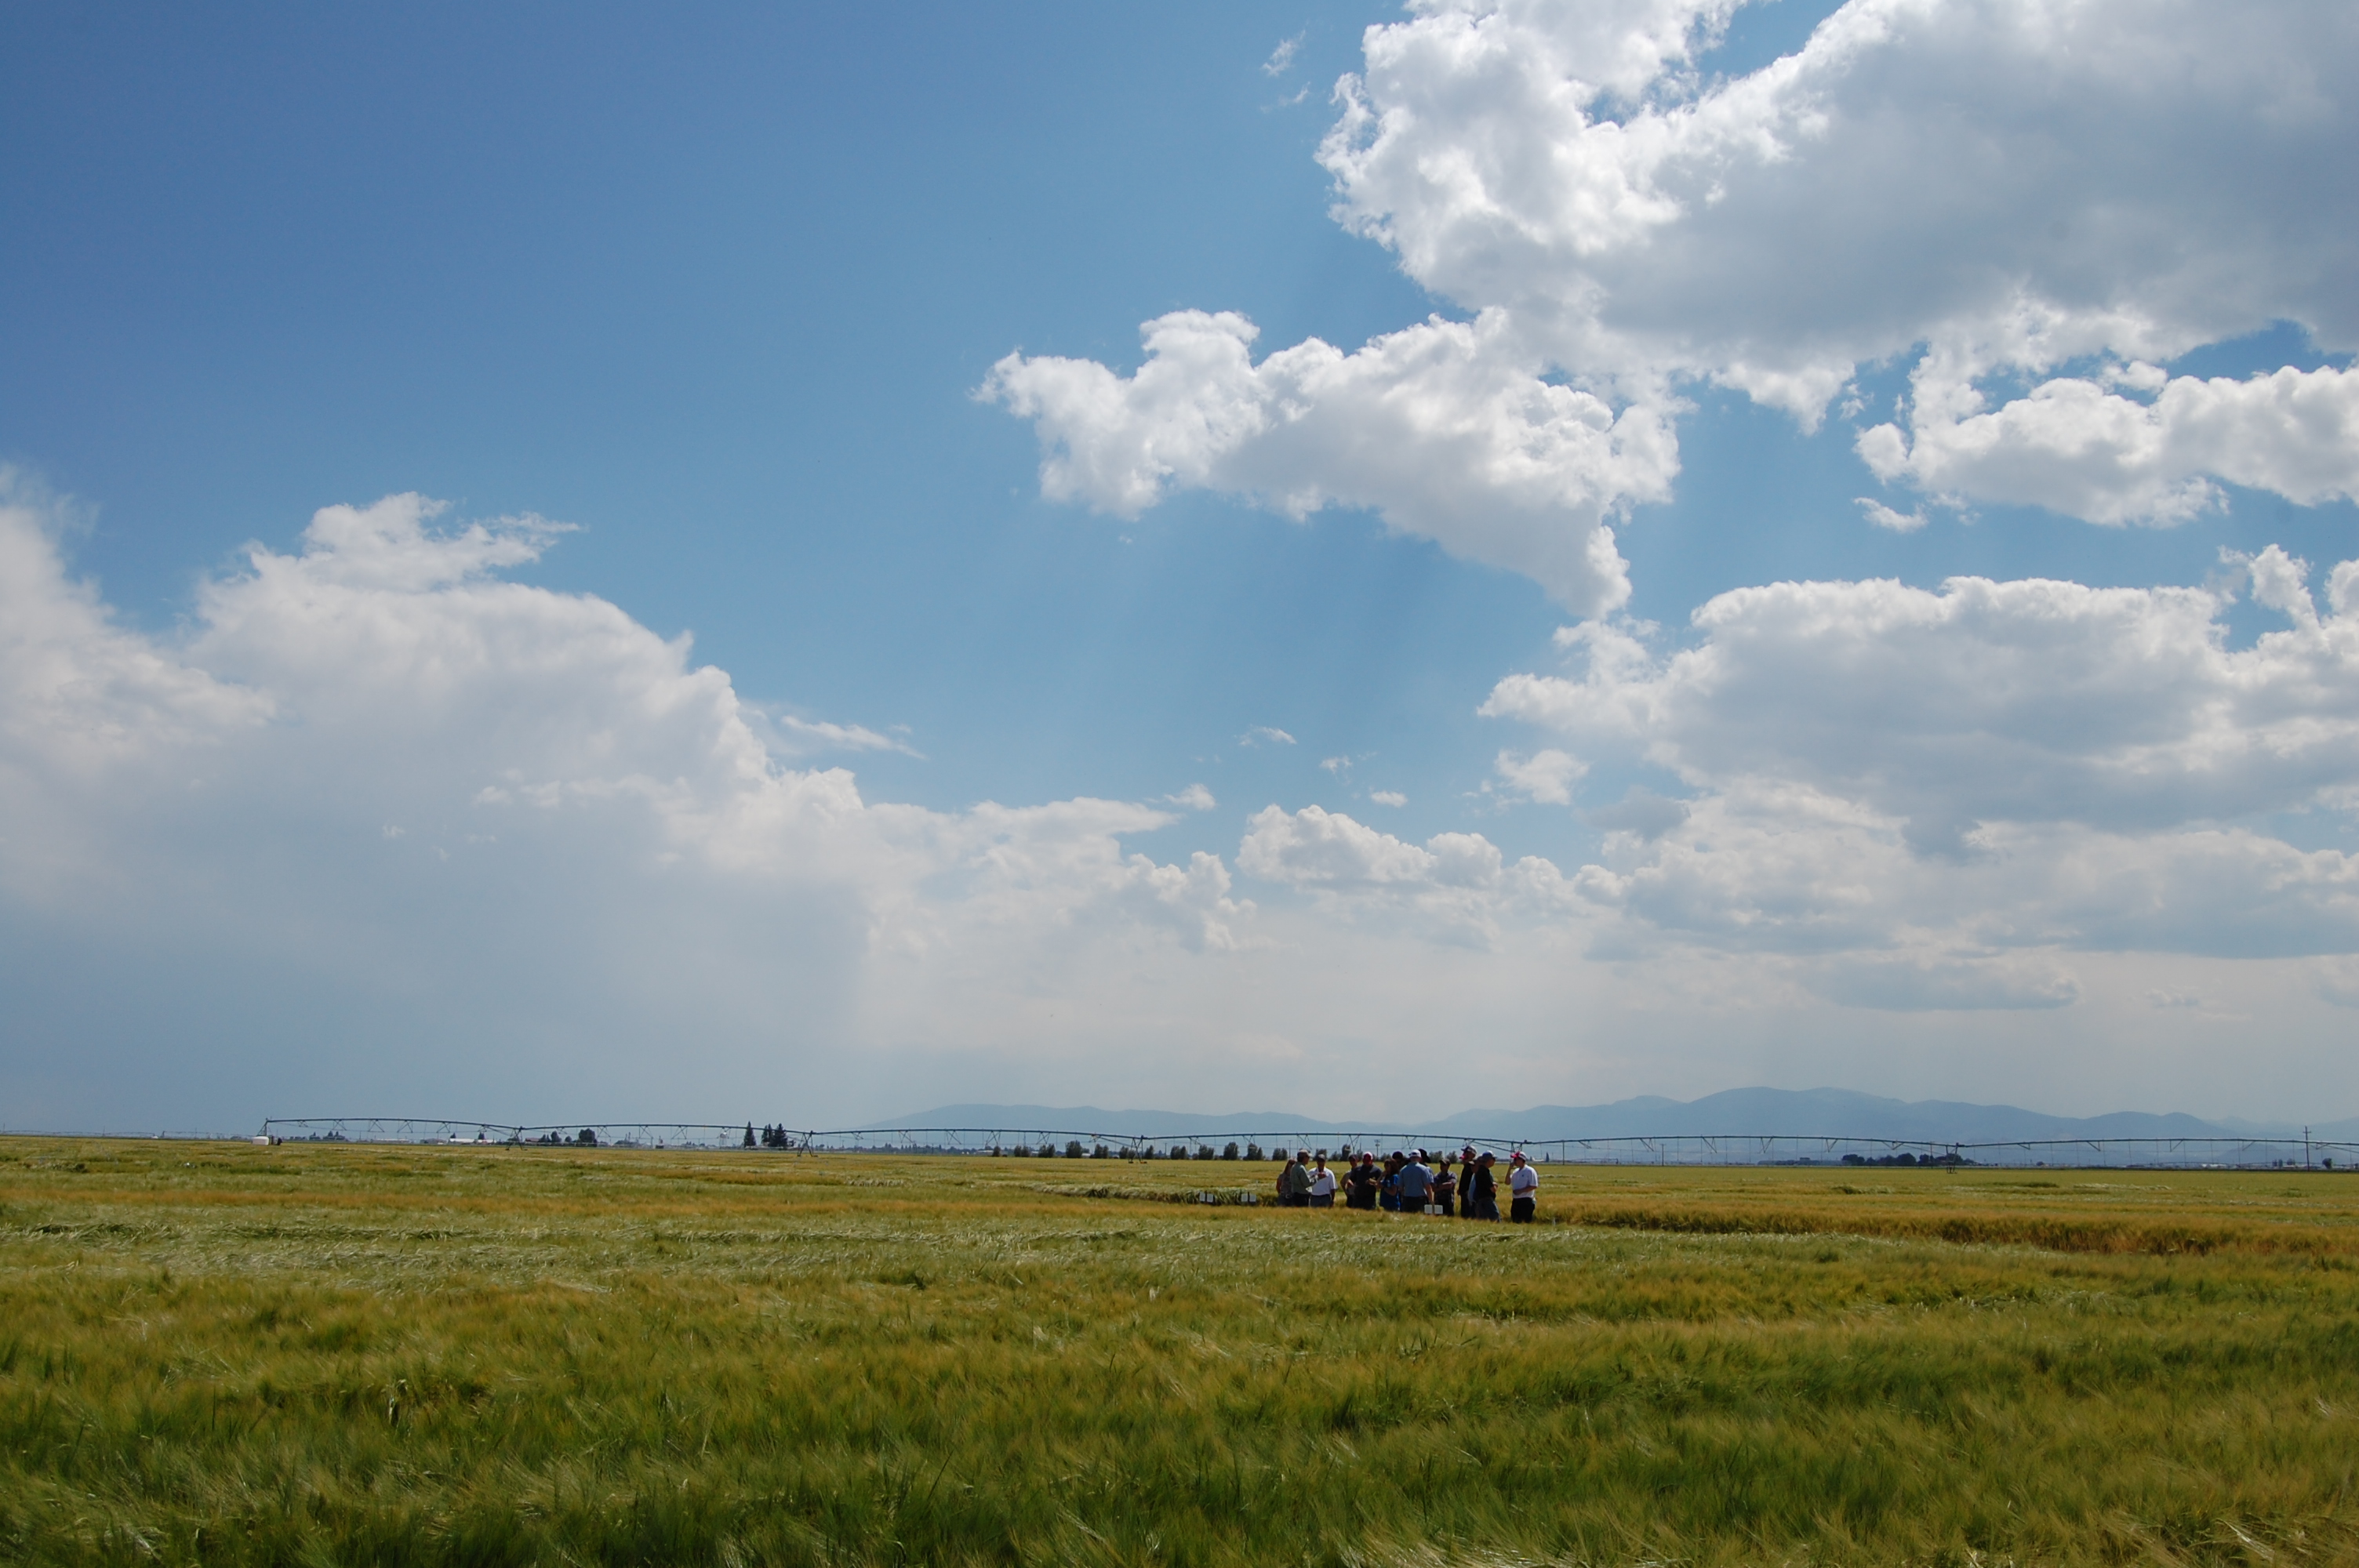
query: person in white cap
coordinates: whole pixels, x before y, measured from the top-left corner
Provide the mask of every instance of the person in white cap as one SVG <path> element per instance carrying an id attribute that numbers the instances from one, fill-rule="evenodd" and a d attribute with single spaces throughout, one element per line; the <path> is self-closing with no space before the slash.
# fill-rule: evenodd
<path id="1" fill-rule="evenodd" d="M 1536 1170 L 1520 1150 L 1511 1154 L 1508 1185 L 1511 1196 L 1510 1221 L 1519 1223 L 1534 1222 L 1538 1178 Z"/>

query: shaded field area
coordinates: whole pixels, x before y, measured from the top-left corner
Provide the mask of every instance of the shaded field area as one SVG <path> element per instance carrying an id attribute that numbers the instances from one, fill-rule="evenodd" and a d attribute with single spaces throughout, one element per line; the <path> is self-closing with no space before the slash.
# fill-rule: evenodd
<path id="1" fill-rule="evenodd" d="M 516 1148 L 271 1147 L 0 1139 L 0 1559 L 38 1563 L 1476 1563 L 2359 1562 L 2359 1179 L 2337 1173 L 1548 1169 L 1537 1227 L 1190 1202 L 1267 1187 L 1274 1166 Z"/>

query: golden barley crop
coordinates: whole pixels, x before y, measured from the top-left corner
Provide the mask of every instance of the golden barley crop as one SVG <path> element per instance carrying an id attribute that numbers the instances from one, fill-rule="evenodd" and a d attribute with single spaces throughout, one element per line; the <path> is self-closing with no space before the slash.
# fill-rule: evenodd
<path id="1" fill-rule="evenodd" d="M 1549 1168 L 1537 1227 L 1174 1201 L 1267 1186 L 1270 1165 L 495 1148 L 287 1147 L 0 1140 L 0 1557 L 34 1563 L 2306 1563 L 2359 1559 L 2359 1188 L 2345 1174 Z"/>

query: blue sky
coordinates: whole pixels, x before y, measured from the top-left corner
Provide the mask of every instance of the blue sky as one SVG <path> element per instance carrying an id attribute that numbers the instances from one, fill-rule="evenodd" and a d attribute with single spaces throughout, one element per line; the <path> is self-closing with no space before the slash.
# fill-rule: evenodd
<path id="1" fill-rule="evenodd" d="M 1351 339 L 1431 308 L 1379 253 L 1338 233 L 1308 155 L 1325 122 L 1323 104 L 1279 106 L 1280 84 L 1256 70 L 1275 40 L 1254 8 L 1110 24 L 1099 6 L 1006 18 L 886 7 L 855 17 L 748 10 L 681 34 L 624 14 L 470 8 L 342 18 L 262 11 L 172 37 L 54 16 L 41 57 L 29 48 L 12 95 L 13 205 L 43 218 L 38 246 L 11 246 L 10 297 L 21 346 L 7 416 L 15 454 L 102 508 L 76 559 L 130 613 L 165 621 L 248 537 L 286 539 L 327 498 L 372 499 L 395 489 L 451 498 L 472 514 L 536 511 L 584 527 L 533 580 L 614 595 L 650 626 L 691 630 L 749 692 L 924 730 L 930 749 L 965 741 L 959 777 L 924 768 L 895 782 L 932 803 L 1169 783 L 1076 736 L 1079 757 L 996 744 L 1011 722 L 1056 745 L 1073 704 L 1050 690 L 1077 645 L 1117 661 L 1087 729 L 1124 721 L 1120 687 L 1178 664 L 1135 736 L 1190 730 L 1195 749 L 1263 715 L 1232 712 L 1266 691 L 1274 671 L 1328 643 L 1327 595 L 1250 590 L 1264 572 L 1326 574 L 1273 535 L 1247 596 L 1289 603 L 1154 615 L 1154 601 L 1237 595 L 1226 564 L 1171 558 L 1182 520 L 1127 531 L 1041 503 L 1032 456 L 1003 416 L 970 397 L 991 362 L 1018 344 L 1058 351 L 1133 352 L 1143 315 L 1203 292 L 1271 318 L 1277 328 Z M 1321 53 L 1344 54 L 1357 18 L 1322 18 Z M 1142 637 L 1104 635 L 1103 618 L 1150 619 Z"/>
<path id="2" fill-rule="evenodd" d="M 0 1086 L 13 1124 L 132 1125 L 310 1108 L 850 1119 L 984 1098 L 1362 1114 L 1832 1081 L 1886 1093 L 2278 1116 L 2359 1108 L 2344 1039 L 2359 991 L 2354 660 L 2328 579 L 2354 548 L 2349 21 L 2277 6 L 2224 39 L 2200 8 L 2091 6 L 2058 38 L 2013 4 L 1591 5 L 782 10 L 16 8 L 0 54 L 0 410 L 17 622 L 0 920 L 15 935 Z M 2081 586 L 1969 614 L 1941 587 L 1957 576 Z M 1788 602 L 1747 591 L 1884 582 Z"/>

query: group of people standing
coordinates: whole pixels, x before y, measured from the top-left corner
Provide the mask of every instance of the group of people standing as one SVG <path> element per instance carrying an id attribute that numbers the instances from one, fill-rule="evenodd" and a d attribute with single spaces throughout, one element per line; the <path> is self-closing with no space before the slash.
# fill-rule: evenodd
<path id="1" fill-rule="evenodd" d="M 1371 1152 L 1352 1156 L 1341 1174 L 1329 1167 L 1324 1155 L 1302 1150 L 1290 1154 L 1277 1184 L 1282 1206 L 1332 1207 L 1340 1190 L 1344 1207 L 1492 1220 L 1500 1219 L 1494 1154 L 1469 1146 L 1457 1156 L 1457 1171 L 1448 1152 L 1430 1155 L 1426 1150 L 1395 1151 L 1380 1162 Z M 1536 1213 L 1538 1175 L 1533 1165 L 1519 1150 L 1510 1155 L 1506 1177 L 1510 1222 L 1531 1223 Z"/>

